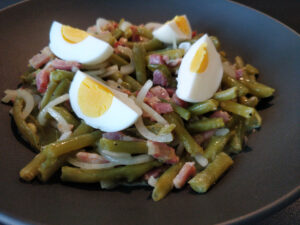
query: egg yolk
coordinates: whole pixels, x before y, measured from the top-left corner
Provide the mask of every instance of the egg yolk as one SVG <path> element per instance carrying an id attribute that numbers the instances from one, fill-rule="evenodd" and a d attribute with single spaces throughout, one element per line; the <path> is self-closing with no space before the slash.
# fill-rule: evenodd
<path id="1" fill-rule="evenodd" d="M 207 44 L 205 43 L 203 43 L 198 49 L 192 60 L 190 68 L 190 71 L 196 73 L 201 73 L 205 71 L 208 65 L 208 57 Z"/>
<path id="2" fill-rule="evenodd" d="M 68 42 L 73 44 L 76 43 L 80 42 L 86 38 L 89 34 L 86 32 L 82 30 L 65 25 L 62 25 L 61 31 L 62 33 L 63 38 Z"/>
<path id="3" fill-rule="evenodd" d="M 188 22 L 184 16 L 176 16 L 174 19 L 175 22 L 177 26 L 184 34 L 189 35 L 191 31 L 190 30 L 188 23 Z"/>
<path id="4" fill-rule="evenodd" d="M 110 107 L 112 103 L 113 97 L 113 95 L 111 91 L 107 88 L 99 83 L 96 82 L 89 78 L 85 78 L 81 83 L 78 92 L 78 104 L 83 114 L 89 117 L 98 117 L 105 113 Z"/>

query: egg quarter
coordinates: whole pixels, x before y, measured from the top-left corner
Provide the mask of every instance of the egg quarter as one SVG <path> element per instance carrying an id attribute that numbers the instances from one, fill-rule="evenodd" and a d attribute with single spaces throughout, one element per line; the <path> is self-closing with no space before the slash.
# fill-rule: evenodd
<path id="1" fill-rule="evenodd" d="M 71 61 L 76 61 L 80 63 L 90 65 L 100 63 L 104 61 L 110 57 L 113 52 L 113 48 L 106 42 L 96 38 L 90 35 L 86 32 L 69 26 L 63 25 L 55 20 L 51 25 L 49 37 L 50 39 L 49 47 L 54 54 L 58 57 L 64 60 Z"/>

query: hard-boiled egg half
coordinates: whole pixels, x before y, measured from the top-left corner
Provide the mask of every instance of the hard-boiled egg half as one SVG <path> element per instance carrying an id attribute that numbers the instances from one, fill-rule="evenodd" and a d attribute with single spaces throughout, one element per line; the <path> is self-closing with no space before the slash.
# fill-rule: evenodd
<path id="1" fill-rule="evenodd" d="M 111 56 L 113 52 L 113 49 L 108 43 L 94 37 L 82 30 L 71 27 L 66 25 L 62 25 L 61 23 L 54 21 L 52 24 L 50 31 L 50 42 L 49 46 L 52 52 L 58 57 L 64 60 L 71 61 L 76 61 L 85 64 L 95 64 L 103 62 Z"/>
<path id="2" fill-rule="evenodd" d="M 153 36 L 164 43 L 171 44 L 175 41 L 177 42 L 189 39 L 191 39 L 192 35 L 192 32 L 189 21 L 185 15 L 181 15 L 183 16 L 176 16 L 170 21 L 168 21 L 160 27 L 154 31 L 153 32 Z"/>
<path id="3" fill-rule="evenodd" d="M 199 102 L 204 101 L 212 97 L 219 87 L 222 79 L 223 73 L 223 69 L 221 60 L 220 56 L 211 40 L 207 34 L 203 36 L 191 46 L 183 58 L 178 72 L 178 77 L 177 79 L 178 83 L 176 93 L 178 97 L 188 102 Z"/>
<path id="4" fill-rule="evenodd" d="M 80 71 L 77 71 L 71 84 L 69 92 L 71 107 L 77 116 L 85 121 L 88 125 L 106 132 L 113 132 L 125 129 L 134 124 L 138 117 L 142 115 L 142 110 L 125 94 L 110 88 L 103 83 Z"/>

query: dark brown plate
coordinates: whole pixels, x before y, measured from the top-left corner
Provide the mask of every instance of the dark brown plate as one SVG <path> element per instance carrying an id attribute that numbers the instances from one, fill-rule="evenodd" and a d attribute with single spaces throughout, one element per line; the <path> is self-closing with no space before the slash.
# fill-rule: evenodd
<path id="1" fill-rule="evenodd" d="M 29 58 L 47 44 L 50 24 L 54 20 L 77 27 L 85 28 L 94 22 L 98 16 L 118 20 L 123 17 L 134 23 L 144 23 L 150 21 L 164 22 L 177 14 L 187 14 L 194 29 L 218 36 L 224 49 L 232 56 L 241 55 L 250 63 L 257 66 L 261 72 L 260 80 L 276 88 L 275 97 L 269 103 L 271 107 L 264 106 L 262 111 L 263 125 L 259 132 L 250 136 L 248 148 L 235 158 L 235 163 L 231 170 L 205 195 L 194 194 L 189 188 L 169 194 L 166 199 L 156 203 L 150 199 L 150 190 L 142 188 L 121 188 L 111 191 L 100 190 L 95 186 L 66 185 L 55 181 L 45 184 L 35 182 L 28 184 L 19 180 L 18 171 L 35 155 L 16 139 L 11 128 L 11 120 L 8 114 L 9 108 L 1 104 L 1 117 L 0 138 L 1 142 L 0 159 L 0 221 L 8 221 L 15 218 L 23 222 L 53 224 L 201 224 L 244 222 L 250 223 L 279 209 L 300 196 L 300 135 L 300 75 L 300 39 L 298 34 L 271 18 L 251 9 L 226 1 L 162 1 L 158 0 L 144 1 L 108 0 L 110 1 L 82 0 L 65 1 L 57 0 L 32 0 L 4 10 L 0 12 L 0 72 L 1 78 L 0 93 L 9 88 L 15 88 L 19 80 L 19 76 L 25 69 Z"/>

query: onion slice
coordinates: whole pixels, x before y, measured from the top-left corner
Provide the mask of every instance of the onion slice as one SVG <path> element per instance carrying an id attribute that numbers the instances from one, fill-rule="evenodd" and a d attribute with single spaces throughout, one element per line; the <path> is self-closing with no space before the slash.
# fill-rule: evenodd
<path id="1" fill-rule="evenodd" d="M 230 76 L 234 78 L 236 78 L 234 66 L 232 65 L 227 61 L 226 61 L 222 63 L 224 72 Z"/>
<path id="2" fill-rule="evenodd" d="M 151 80 L 147 80 L 143 86 L 140 90 L 138 94 L 136 99 L 136 103 L 141 107 L 143 102 L 144 102 L 144 98 L 145 98 L 148 92 L 153 85 L 153 82 Z"/>
<path id="3" fill-rule="evenodd" d="M 46 116 L 48 112 L 48 110 L 54 106 L 55 106 L 69 99 L 69 94 L 65 94 L 49 102 L 41 111 L 38 116 L 38 121 L 41 125 L 45 125 L 46 121 Z"/>
<path id="4" fill-rule="evenodd" d="M 122 54 L 127 55 L 130 59 L 130 64 L 126 65 L 120 67 L 120 73 L 124 75 L 131 74 L 135 70 L 133 58 L 133 53 L 131 49 L 127 47 L 121 46 L 119 45 L 117 48 L 117 50 L 121 52 Z"/>
<path id="5" fill-rule="evenodd" d="M 67 160 L 69 163 L 77 167 L 85 169 L 101 169 L 112 168 L 118 164 L 112 162 L 110 163 L 88 163 L 82 162 L 75 158 L 71 157 L 70 156 Z"/>
<path id="6" fill-rule="evenodd" d="M 22 118 L 25 119 L 26 119 L 29 114 L 30 114 L 34 107 L 34 99 L 31 93 L 30 94 L 27 90 L 23 89 L 18 89 L 17 91 L 18 97 L 19 97 L 23 98 L 25 102 L 25 106 L 22 112 Z"/>
<path id="7" fill-rule="evenodd" d="M 196 162 L 203 167 L 206 167 L 208 163 L 208 160 L 200 154 L 196 154 L 194 158 L 195 158 Z"/>
<path id="8" fill-rule="evenodd" d="M 153 159 L 153 157 L 149 155 L 145 154 L 138 155 L 138 156 L 123 157 L 114 157 L 107 155 L 103 154 L 104 158 L 105 158 L 110 161 L 110 162 L 115 163 L 118 165 L 131 165 L 140 164 L 154 160 Z"/>

